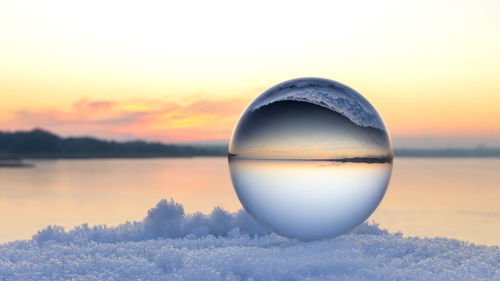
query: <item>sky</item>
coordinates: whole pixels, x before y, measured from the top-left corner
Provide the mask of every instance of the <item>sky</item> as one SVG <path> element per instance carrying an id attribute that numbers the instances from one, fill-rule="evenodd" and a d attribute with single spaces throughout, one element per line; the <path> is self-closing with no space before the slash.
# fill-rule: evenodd
<path id="1" fill-rule="evenodd" d="M 126 140 L 139 138 L 166 142 L 219 141 L 228 140 L 240 114 L 252 100 L 265 90 L 283 81 L 299 77 L 322 77 L 338 81 L 355 89 L 370 101 L 383 118 L 396 146 L 467 146 L 479 144 L 500 147 L 500 28 L 500 1 L 300 1 L 246 1 L 26 1 L 0 1 L 0 130 L 43 128 L 65 136 L 90 135 L 108 139 Z"/>

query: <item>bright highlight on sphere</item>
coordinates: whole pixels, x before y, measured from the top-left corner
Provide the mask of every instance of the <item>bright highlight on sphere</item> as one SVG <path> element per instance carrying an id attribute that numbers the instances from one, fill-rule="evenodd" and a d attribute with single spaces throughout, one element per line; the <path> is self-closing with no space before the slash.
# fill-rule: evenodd
<path id="1" fill-rule="evenodd" d="M 233 185 L 240 201 L 249 214 L 257 221 L 284 236 L 306 240 L 328 238 L 348 232 L 368 218 L 380 203 L 386 191 L 392 169 L 392 146 L 388 132 L 380 116 L 370 103 L 353 89 L 335 81 L 317 78 L 300 78 L 281 83 L 265 91 L 250 104 L 239 119 L 231 139 L 229 149 L 229 164 Z"/>

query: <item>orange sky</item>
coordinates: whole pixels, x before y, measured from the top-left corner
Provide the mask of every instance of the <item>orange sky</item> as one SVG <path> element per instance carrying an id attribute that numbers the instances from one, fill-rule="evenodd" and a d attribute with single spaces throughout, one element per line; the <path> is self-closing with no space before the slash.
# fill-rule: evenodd
<path id="1" fill-rule="evenodd" d="M 74 2 L 70 1 L 3 1 L 0 5 L 0 130 L 13 130 L 40 127 L 65 135 L 93 135 L 106 138 L 124 139 L 143 138 L 168 142 L 228 139 L 239 115 L 249 102 L 264 90 L 282 81 L 297 77 L 314 76 L 329 78 L 347 84 L 365 96 L 378 110 L 395 139 L 470 139 L 474 142 L 496 143 L 500 136 L 500 2 L 496 1 L 386 1 L 309 1 L 305 3 L 255 1 L 239 4 L 233 1 L 186 1 L 179 3 L 164 1 L 105 1 Z"/>

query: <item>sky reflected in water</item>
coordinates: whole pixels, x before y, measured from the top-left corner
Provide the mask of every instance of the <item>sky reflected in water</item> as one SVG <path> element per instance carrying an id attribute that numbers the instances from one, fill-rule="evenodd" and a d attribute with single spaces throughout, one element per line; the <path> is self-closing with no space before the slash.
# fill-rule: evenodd
<path id="1" fill-rule="evenodd" d="M 220 206 L 232 211 L 242 208 L 232 186 L 226 158 L 215 158 L 131 159 L 28 161 L 36 164 L 35 168 L 12 169 L 0 168 L 0 241 L 9 241 L 17 239 L 28 239 L 38 230 L 48 225 L 59 224 L 67 228 L 87 222 L 91 225 L 100 224 L 116 225 L 129 220 L 139 220 L 162 198 L 172 198 L 182 203 L 188 212 L 200 211 L 209 213 L 214 206 Z M 402 231 L 405 236 L 449 237 L 489 245 L 500 245 L 500 185 L 500 158 L 449 159 L 427 158 L 395 158 L 390 184 L 382 202 L 368 220 L 374 220 L 391 231 Z"/>

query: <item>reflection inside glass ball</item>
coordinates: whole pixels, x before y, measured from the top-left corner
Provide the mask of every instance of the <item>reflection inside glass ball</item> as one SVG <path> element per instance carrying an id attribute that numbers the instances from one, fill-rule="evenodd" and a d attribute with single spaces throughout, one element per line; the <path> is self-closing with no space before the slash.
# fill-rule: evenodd
<path id="1" fill-rule="evenodd" d="M 392 145 L 383 121 L 370 103 L 354 90 L 335 81 L 317 78 L 302 78 L 284 82 L 269 89 L 254 100 L 243 113 L 235 128 L 229 147 L 229 164 L 233 185 L 240 201 L 249 214 L 257 221 L 284 236 L 307 240 L 333 237 L 347 232 L 367 219 L 376 208 L 384 196 L 392 169 Z"/>

